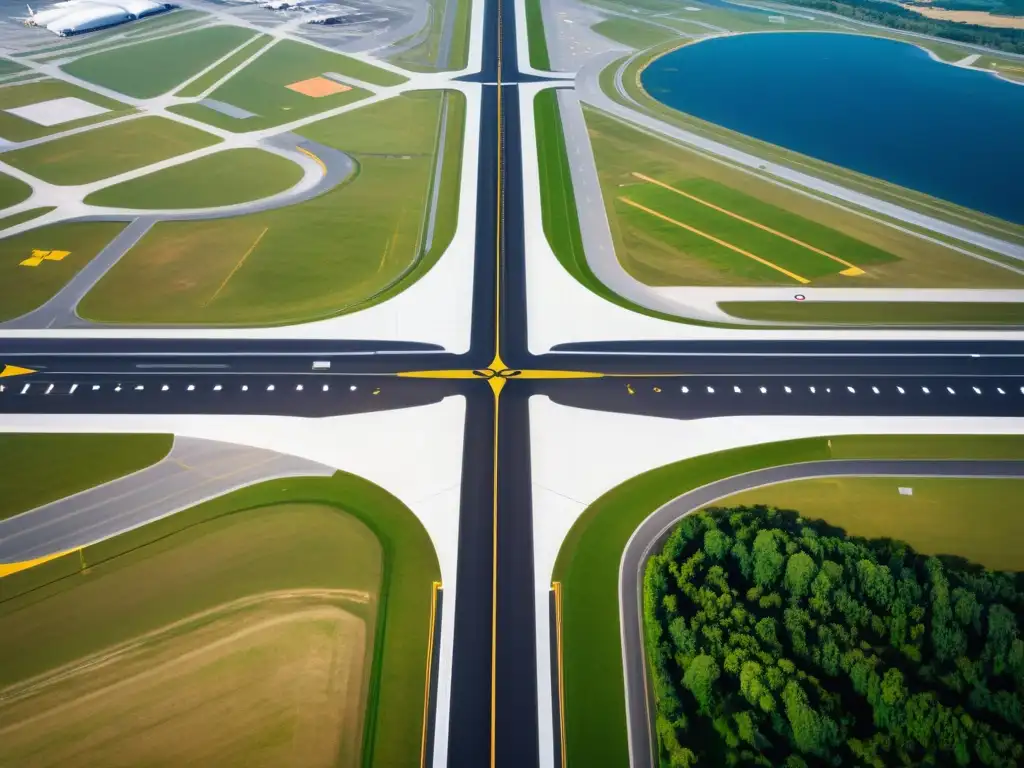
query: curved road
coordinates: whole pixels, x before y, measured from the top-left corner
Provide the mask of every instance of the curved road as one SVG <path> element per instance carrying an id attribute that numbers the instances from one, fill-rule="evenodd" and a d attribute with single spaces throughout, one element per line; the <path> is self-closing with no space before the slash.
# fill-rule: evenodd
<path id="1" fill-rule="evenodd" d="M 771 467 L 725 478 L 690 491 L 665 504 L 644 520 L 627 542 L 620 565 L 619 580 L 620 627 L 626 702 L 627 730 L 631 768 L 644 768 L 657 765 L 652 713 L 653 704 L 647 683 L 641 611 L 643 571 L 652 551 L 664 541 L 671 529 L 681 518 L 718 500 L 736 493 L 780 482 L 802 479 L 844 476 L 942 477 L 976 477 L 1024 478 L 1024 461 L 974 460 L 832 460 Z"/>

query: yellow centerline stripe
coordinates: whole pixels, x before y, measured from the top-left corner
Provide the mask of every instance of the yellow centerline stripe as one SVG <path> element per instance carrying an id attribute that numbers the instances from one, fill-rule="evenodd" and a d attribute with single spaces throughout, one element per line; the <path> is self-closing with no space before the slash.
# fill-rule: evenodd
<path id="1" fill-rule="evenodd" d="M 437 596 L 441 583 L 435 580 L 432 584 L 428 642 L 426 665 L 426 677 L 424 699 L 424 709 L 421 748 L 420 768 L 426 768 L 426 752 L 429 716 L 429 700 L 432 676 L 432 661 L 435 629 Z"/>
<path id="2" fill-rule="evenodd" d="M 324 175 L 328 174 L 327 173 L 327 169 L 325 164 L 318 156 L 311 152 L 301 147 L 296 147 L 297 150 L 307 156 L 314 160 L 320 167 Z"/>
<path id="3" fill-rule="evenodd" d="M 223 290 L 231 279 L 243 265 L 247 259 L 256 248 L 270 227 L 265 227 L 264 229 L 220 285 L 216 291 L 206 303 L 207 305 L 213 302 Z"/>
<path id="4" fill-rule="evenodd" d="M 619 200 L 631 206 L 711 241 L 771 268 L 793 279 L 802 284 L 806 284 L 810 281 L 774 263 L 740 248 L 716 237 L 667 216 L 621 196 Z"/>
<path id="5" fill-rule="evenodd" d="M 632 172 L 634 177 L 665 189 L 692 200 L 700 204 L 793 243 L 818 254 L 822 255 L 847 267 L 841 274 L 852 276 L 865 274 L 864 270 L 844 259 L 791 236 L 712 203 L 694 195 L 637 172 Z"/>

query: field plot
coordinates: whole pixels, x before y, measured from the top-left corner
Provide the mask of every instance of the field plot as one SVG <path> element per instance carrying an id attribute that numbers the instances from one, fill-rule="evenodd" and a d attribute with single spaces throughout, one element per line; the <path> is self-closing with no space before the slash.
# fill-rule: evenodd
<path id="1" fill-rule="evenodd" d="M 290 188 L 302 178 L 302 169 L 296 164 L 278 155 L 254 148 L 231 149 L 206 156 L 110 187 L 89 196 L 85 202 L 95 205 L 144 209 L 201 208 L 235 204 L 267 197 Z"/>
<path id="2" fill-rule="evenodd" d="M 976 287 L 999 288 L 1024 286 L 1023 275 L 889 226 L 880 221 L 829 205 L 679 146 L 657 139 L 591 110 L 585 111 L 617 253 L 626 271 L 648 285 L 770 285 L 832 287 Z"/>
<path id="3" fill-rule="evenodd" d="M 227 26 L 214 26 L 130 45 L 82 57 L 62 67 L 68 74 L 136 98 L 150 98 L 172 90 L 181 83 L 199 72 L 238 46 L 253 38 L 256 33 L 241 27 Z"/>
<path id="4" fill-rule="evenodd" d="M 31 189 L 21 181 L 5 174 L 0 174 L 0 209 L 6 208 L 17 204 L 28 198 L 31 193 Z"/>
<path id="5" fill-rule="evenodd" d="M 167 435 L 71 434 L 58 435 L 42 434 L 0 434 L 0 463 L 4 468 L 4 477 L 0 485 L 0 520 L 107 482 L 154 464 L 166 456 L 171 447 L 171 437 Z"/>
<path id="6" fill-rule="evenodd" d="M 272 42 L 273 38 L 264 34 L 258 34 L 242 47 L 238 49 L 229 57 L 178 91 L 175 95 L 181 97 L 196 97 L 214 85 L 250 57 L 256 54 Z"/>
<path id="7" fill-rule="evenodd" d="M 165 222 L 158 224 L 99 283 L 78 306 L 81 316 L 104 322 L 131 323 L 274 324 L 313 320 L 358 307 L 394 288 L 406 271 L 440 253 L 448 242 L 436 236 L 431 254 L 422 252 L 442 92 L 431 92 L 400 97 L 311 125 L 302 131 L 307 137 L 350 153 L 358 162 L 358 172 L 350 181 L 315 199 L 286 208 L 219 221 Z M 449 141 L 461 136 L 461 116 L 449 123 Z M 457 195 L 457 174 L 454 187 L 447 178 L 444 199 Z"/>
<path id="8" fill-rule="evenodd" d="M 39 593 L 0 602 L 3 659 L 0 663 L 0 727 L 7 756 L 19 763 L 57 767 L 73 757 L 76 763 L 98 765 L 185 764 L 228 765 L 354 766 L 359 764 L 383 569 L 382 545 L 372 531 L 351 515 L 321 504 L 280 504 L 207 520 L 111 559 L 89 564 L 87 573 L 55 582 Z M 74 633 L 60 631 L 71 622 Z"/>
<path id="9" fill-rule="evenodd" d="M 405 78 L 339 54 L 332 53 L 297 42 L 286 40 L 277 44 L 210 94 L 210 98 L 249 112 L 255 116 L 240 120 L 218 112 L 200 104 L 190 104 L 174 107 L 173 111 L 228 130 L 248 131 L 276 125 L 357 101 L 369 95 L 367 91 L 357 88 L 317 98 L 289 88 L 294 84 L 333 73 L 380 85 L 396 85 L 404 82 Z"/>
<path id="10" fill-rule="evenodd" d="M 47 80 L 0 88 L 0 137 L 9 141 L 20 142 L 42 137 L 50 134 L 101 122 L 132 113 L 134 109 L 125 104 L 107 98 L 71 84 L 54 80 Z M 66 98 L 74 98 L 103 109 L 102 114 L 46 125 L 18 116 L 6 110 L 41 104 Z"/>
<path id="11" fill-rule="evenodd" d="M 663 43 L 678 36 L 663 27 L 647 23 L 643 21 L 624 18 L 610 18 L 593 25 L 592 30 L 610 39 L 638 49 L 642 49 Z"/>
<path id="12" fill-rule="evenodd" d="M 49 183 L 65 185 L 83 184 L 104 179 L 217 143 L 219 138 L 198 129 L 161 117 L 147 116 L 6 153 L 1 157 L 10 164 Z"/>
<path id="13" fill-rule="evenodd" d="M 49 225 L 0 240 L 0 320 L 9 320 L 36 309 L 52 297 L 114 238 L 127 225 L 123 222 L 73 222 Z M 34 267 L 24 266 L 22 262 L 31 258 L 35 252 L 68 251 L 62 260 L 46 260 Z"/>
<path id="14" fill-rule="evenodd" d="M 1024 518 L 1016 513 L 1024 484 L 1021 480 L 1007 479 L 892 477 L 847 477 L 791 481 L 741 493 L 713 503 L 715 507 L 725 507 L 762 505 L 797 510 L 807 519 L 820 519 L 842 528 L 851 536 L 892 538 L 907 542 L 922 554 L 960 556 L 993 570 L 1024 571 L 1024 553 L 1018 545 L 1024 535 Z M 909 489 L 909 495 L 900 493 L 900 488 Z"/>

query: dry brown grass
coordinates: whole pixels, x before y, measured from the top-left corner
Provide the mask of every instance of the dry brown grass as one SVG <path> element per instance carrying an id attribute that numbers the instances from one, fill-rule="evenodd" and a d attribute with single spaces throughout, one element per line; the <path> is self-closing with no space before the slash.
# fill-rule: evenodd
<path id="1" fill-rule="evenodd" d="M 294 766 L 298 768 L 357 765 L 360 753 L 369 640 L 365 622 L 345 609 L 346 604 L 368 602 L 370 595 L 349 590 L 297 590 L 243 599 L 194 616 L 0 691 L 0 741 L 4 746 L 4 764 L 39 767 L 72 765 L 117 768 L 133 766 Z"/>

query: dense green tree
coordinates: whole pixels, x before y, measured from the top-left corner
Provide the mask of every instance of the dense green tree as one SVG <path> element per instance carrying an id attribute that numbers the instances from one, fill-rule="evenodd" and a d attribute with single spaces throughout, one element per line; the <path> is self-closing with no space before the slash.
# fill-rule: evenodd
<path id="1" fill-rule="evenodd" d="M 817 567 L 812 557 L 807 552 L 799 551 L 787 558 L 784 583 L 791 596 L 801 598 L 807 594 L 817 571 Z"/>

